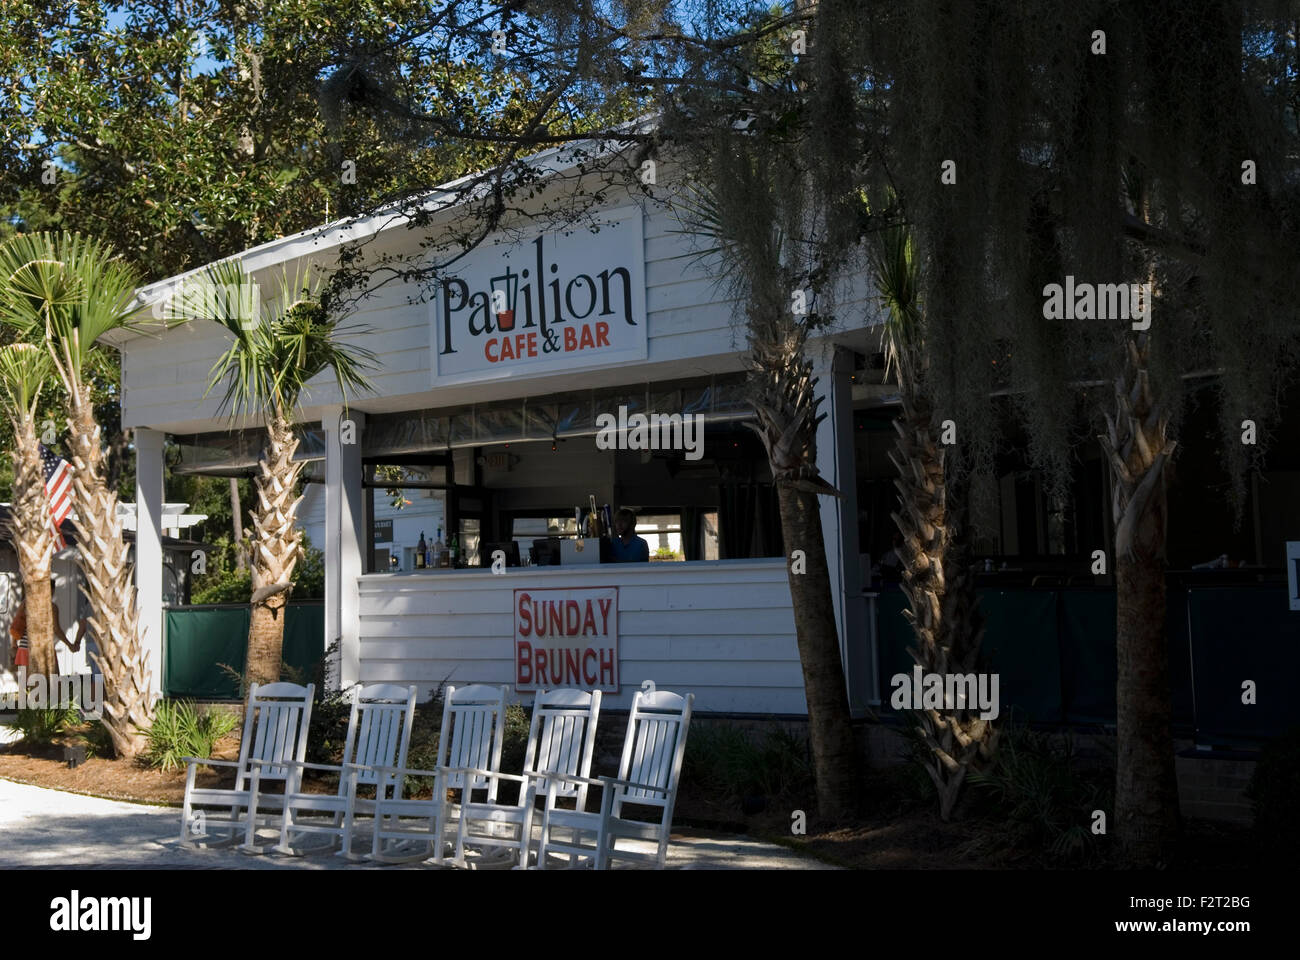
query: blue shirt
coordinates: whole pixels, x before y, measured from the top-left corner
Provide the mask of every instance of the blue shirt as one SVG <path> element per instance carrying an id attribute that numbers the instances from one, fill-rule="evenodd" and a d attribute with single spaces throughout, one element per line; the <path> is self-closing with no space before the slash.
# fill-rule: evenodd
<path id="1" fill-rule="evenodd" d="M 620 537 L 614 535 L 611 539 L 609 553 L 611 562 L 649 562 L 649 556 L 648 541 L 636 535 L 629 541 L 625 543 Z"/>

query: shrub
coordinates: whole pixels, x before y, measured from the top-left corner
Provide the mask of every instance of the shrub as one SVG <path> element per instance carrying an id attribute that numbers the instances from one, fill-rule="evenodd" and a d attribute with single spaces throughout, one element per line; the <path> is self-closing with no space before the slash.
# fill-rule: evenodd
<path id="1" fill-rule="evenodd" d="M 1099 838 L 1091 833 L 1093 810 L 1113 810 L 1113 770 L 1083 768 L 1069 736 L 1059 740 L 1046 733 L 1035 733 L 1024 725 L 1009 724 L 1002 732 L 998 752 L 988 770 L 969 773 L 968 780 L 983 802 L 984 815 L 997 824 L 997 828 L 974 847 L 1026 847 L 1037 858 L 1077 863 L 1099 855 Z"/>
<path id="2" fill-rule="evenodd" d="M 18 711 L 16 720 L 13 726 L 22 733 L 24 742 L 35 747 L 47 747 L 53 744 L 57 738 L 83 723 L 79 710 L 74 707 L 47 709 L 26 709 Z"/>
<path id="3" fill-rule="evenodd" d="M 101 757 L 112 758 L 116 752 L 107 727 L 102 722 L 92 721 L 87 728 L 80 733 L 78 738 L 86 748 L 86 755 L 89 758 Z"/>
<path id="4" fill-rule="evenodd" d="M 416 708 L 407 762 L 407 769 L 433 769 L 437 764 L 439 740 L 444 698 L 443 686 L 440 686 L 434 697 Z M 519 703 L 506 706 L 500 770 L 507 773 L 518 774 L 523 766 L 531 715 Z M 402 790 L 408 795 L 431 789 L 428 778 L 412 777 L 407 776 Z M 502 779 L 497 796 L 502 803 L 509 803 L 517 799 L 518 784 Z"/>
<path id="5" fill-rule="evenodd" d="M 438 736 L 443 710 L 444 686 L 440 685 L 434 695 L 427 701 L 416 705 L 406 765 L 408 769 L 432 769 L 437 763 Z M 407 796 L 431 789 L 431 785 L 426 778 L 406 777 L 403 786 L 403 791 Z"/>
<path id="6" fill-rule="evenodd" d="M 241 571 L 237 568 L 237 545 L 223 535 L 214 541 L 214 550 L 208 555 L 206 573 L 195 577 L 191 591 L 191 604 L 249 603 L 252 595 L 251 574 L 248 569 Z M 324 597 L 324 560 L 322 551 L 313 546 L 304 534 L 302 544 L 303 554 L 295 568 L 293 577 L 294 587 L 291 595 L 292 599 L 318 599 Z"/>
<path id="7" fill-rule="evenodd" d="M 248 603 L 251 596 L 251 575 L 247 569 L 240 572 L 237 568 L 237 545 L 223 535 L 215 540 L 214 549 L 208 554 L 206 572 L 195 577 L 191 589 L 191 603 L 196 604 L 229 603 Z"/>
<path id="8" fill-rule="evenodd" d="M 745 808 L 763 804 L 772 799 L 806 796 L 814 785 L 807 740 L 781 727 L 760 734 L 739 726 L 719 723 L 699 726 L 690 732 L 683 763 L 683 789 L 701 798 L 721 798 Z"/>
<path id="9" fill-rule="evenodd" d="M 1300 849 L 1300 831 L 1295 822 L 1294 809 L 1296 797 L 1300 795 L 1300 725 L 1267 742 L 1262 751 L 1246 792 L 1254 810 L 1254 829 L 1264 855 L 1280 862 L 1293 862 Z"/>
<path id="10" fill-rule="evenodd" d="M 351 713 L 351 700 L 342 693 L 318 699 L 313 705 L 307 740 L 306 759 L 311 763 L 338 765 L 342 762 L 342 752 L 346 742 L 347 728 Z"/>
<path id="11" fill-rule="evenodd" d="M 239 716 L 225 710 L 209 710 L 201 715 L 191 701 L 163 701 L 157 705 L 154 722 L 147 735 L 148 741 L 145 759 L 150 765 L 165 771 L 184 766 L 184 758 L 188 756 L 206 759 L 210 757 L 215 743 L 234 729 L 239 723 Z"/>

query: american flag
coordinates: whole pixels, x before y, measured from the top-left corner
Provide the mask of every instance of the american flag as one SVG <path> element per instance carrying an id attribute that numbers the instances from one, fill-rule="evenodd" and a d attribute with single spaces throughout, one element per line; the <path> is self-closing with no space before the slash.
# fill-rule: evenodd
<path id="1" fill-rule="evenodd" d="M 52 524 L 54 532 L 56 548 L 62 550 L 67 544 L 61 534 L 61 523 L 69 515 L 72 506 L 71 491 L 72 470 L 69 464 L 41 444 L 40 450 L 43 466 L 45 487 L 49 498 Z"/>

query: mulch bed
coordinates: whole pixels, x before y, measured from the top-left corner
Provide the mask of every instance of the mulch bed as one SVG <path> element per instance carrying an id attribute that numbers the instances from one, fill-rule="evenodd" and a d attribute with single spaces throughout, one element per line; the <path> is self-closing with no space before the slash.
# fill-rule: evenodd
<path id="1" fill-rule="evenodd" d="M 130 802 L 180 807 L 183 803 L 186 778 L 186 769 L 164 771 L 150 768 L 142 762 L 93 757 L 71 769 L 63 760 L 63 746 L 59 743 L 44 748 L 27 746 L 20 742 L 0 746 L 0 778 L 27 784 L 80 794 Z M 229 788 L 234 786 L 234 771 L 226 769 L 199 767 L 195 777 L 196 786 L 208 788 Z M 238 737 L 228 737 L 219 742 L 213 752 L 215 759 L 238 759 Z M 336 779 L 309 777 L 303 783 L 306 792 L 333 792 Z"/>

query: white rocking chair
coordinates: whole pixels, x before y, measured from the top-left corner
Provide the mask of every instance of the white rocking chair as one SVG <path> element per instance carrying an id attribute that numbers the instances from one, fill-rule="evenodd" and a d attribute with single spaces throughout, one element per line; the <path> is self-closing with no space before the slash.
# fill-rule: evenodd
<path id="1" fill-rule="evenodd" d="M 440 866 L 445 857 L 444 844 L 461 808 L 448 799 L 448 790 L 460 790 L 462 803 L 469 800 L 473 791 L 485 791 L 488 804 L 496 801 L 498 780 L 484 774 L 499 771 L 504 729 L 506 687 L 475 685 L 461 688 L 447 687 L 435 770 L 423 770 L 377 767 L 377 773 L 395 775 L 397 784 L 394 798 L 376 798 L 371 859 L 385 863 L 403 863 L 431 859 Z M 405 776 L 434 777 L 432 798 L 427 800 L 401 797 Z M 418 844 L 414 853 L 410 851 L 411 842 Z"/>
<path id="2" fill-rule="evenodd" d="M 339 773 L 338 791 L 332 795 L 293 791 L 284 795 L 279 842 L 274 848 L 279 853 L 294 856 L 341 846 L 338 856 L 361 861 L 365 856 L 353 854 L 351 849 L 354 819 L 357 814 L 373 814 L 377 802 L 400 790 L 399 776 L 389 773 L 378 773 L 380 767 L 404 767 L 413 724 L 417 687 L 377 684 L 359 689 L 352 704 L 341 766 L 290 761 L 283 764 L 298 772 L 300 784 L 302 771 L 315 770 Z M 330 835 L 330 842 L 310 849 L 295 849 L 290 837 L 314 833 Z M 296 820 L 295 815 L 304 812 L 331 814 L 330 822 Z M 357 796 L 357 787 L 362 784 L 375 786 L 375 800 Z"/>
<path id="3" fill-rule="evenodd" d="M 474 773 L 496 780 L 504 779 L 520 784 L 517 804 L 509 805 L 486 802 L 465 802 L 461 804 L 455 859 L 456 866 L 494 866 L 512 863 L 527 868 L 536 799 L 539 795 L 553 805 L 557 797 L 575 798 L 579 810 L 585 806 L 587 783 L 567 781 L 567 776 L 589 777 L 602 692 L 586 692 L 575 689 L 558 689 L 536 694 L 522 776 L 484 770 Z M 487 854 L 467 862 L 463 856 L 466 846 L 474 850 L 492 849 L 506 856 L 498 860 Z M 552 791 L 550 774 L 560 774 Z"/>
<path id="4" fill-rule="evenodd" d="M 304 760 L 315 685 L 301 686 L 289 683 L 274 683 L 261 686 L 254 684 L 249 691 L 238 761 L 231 761 L 186 757 L 187 775 L 181 827 L 181 842 L 207 842 L 211 827 L 225 828 L 229 842 L 234 842 L 240 830 L 244 831 L 243 851 L 259 852 L 255 842 L 257 828 L 273 824 L 283 807 L 284 794 L 261 794 L 262 781 L 279 781 L 285 783 L 285 794 L 296 793 L 301 774 L 290 762 Z M 234 789 L 195 788 L 196 769 L 200 765 L 237 768 Z M 194 811 L 196 805 L 214 805 L 229 809 L 229 816 L 213 816 L 207 810 Z M 275 813 L 262 813 L 263 808 L 270 808 Z M 197 832 L 191 829 L 192 822 L 199 826 Z"/>
<path id="5" fill-rule="evenodd" d="M 547 858 L 556 853 L 569 854 L 571 867 L 575 857 L 597 869 L 607 869 L 613 858 L 652 863 L 660 870 L 665 866 L 671 825 L 694 696 L 654 690 L 635 694 L 630 714 L 618 778 L 602 777 L 595 779 L 567 776 L 550 777 L 537 856 L 538 868 L 547 868 Z M 600 812 L 557 809 L 553 801 L 560 779 L 602 788 Z M 659 820 L 646 821 L 623 816 L 624 804 L 660 807 Z M 655 854 L 617 848 L 618 840 L 648 840 L 656 843 Z M 569 838 L 559 841 L 552 832 L 558 827 L 570 830 Z M 585 840 L 588 835 L 595 838 L 589 845 Z"/>

